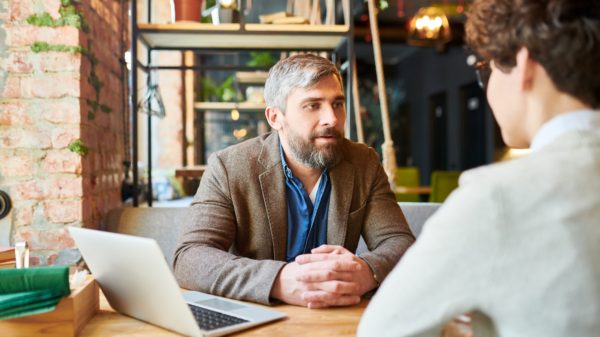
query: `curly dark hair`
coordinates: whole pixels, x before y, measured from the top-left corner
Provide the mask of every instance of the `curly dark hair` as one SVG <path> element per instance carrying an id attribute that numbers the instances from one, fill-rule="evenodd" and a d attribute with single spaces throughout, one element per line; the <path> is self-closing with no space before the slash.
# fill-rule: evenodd
<path id="1" fill-rule="evenodd" d="M 465 29 L 467 44 L 482 58 L 493 61 L 503 68 L 513 68 L 516 64 L 516 54 L 521 47 L 529 49 L 530 57 L 544 68 L 557 88 L 595 109 L 600 108 L 600 0 L 475 0 L 469 10 Z"/>

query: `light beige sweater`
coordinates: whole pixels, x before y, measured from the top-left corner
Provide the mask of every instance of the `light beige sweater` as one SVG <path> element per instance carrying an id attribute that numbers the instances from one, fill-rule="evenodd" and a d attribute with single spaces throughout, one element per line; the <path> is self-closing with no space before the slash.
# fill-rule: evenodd
<path id="1" fill-rule="evenodd" d="M 532 337 L 600 336 L 600 130 L 573 130 L 562 135 L 546 146 L 524 158 L 468 171 L 461 176 L 459 187 L 439 210 L 426 224 L 420 237 L 388 277 L 368 307 L 360 324 L 358 336 L 439 336 L 444 323 L 461 313 L 473 311 L 484 314 L 475 316 L 475 336 Z"/>

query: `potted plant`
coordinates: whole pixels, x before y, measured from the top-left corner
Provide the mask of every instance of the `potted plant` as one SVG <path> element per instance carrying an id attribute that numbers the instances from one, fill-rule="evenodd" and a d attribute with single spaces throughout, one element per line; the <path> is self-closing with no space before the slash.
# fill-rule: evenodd
<path id="1" fill-rule="evenodd" d="M 197 22 L 200 21 L 201 14 L 202 0 L 171 0 L 171 13 L 173 13 L 173 21 L 193 21 Z"/>

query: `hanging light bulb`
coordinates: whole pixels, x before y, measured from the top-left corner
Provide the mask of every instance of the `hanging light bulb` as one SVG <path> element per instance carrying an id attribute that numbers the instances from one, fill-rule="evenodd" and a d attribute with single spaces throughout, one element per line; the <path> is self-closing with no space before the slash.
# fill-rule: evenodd
<path id="1" fill-rule="evenodd" d="M 415 45 L 420 45 L 443 44 L 451 40 L 451 34 L 449 21 L 445 13 L 441 8 L 435 7 L 424 7 L 419 10 L 410 21 L 409 30 L 408 42 Z"/>
<path id="2" fill-rule="evenodd" d="M 233 110 L 232 108 L 230 115 L 232 120 L 235 121 L 239 120 L 240 115 L 239 111 L 235 108 Z"/>
<path id="3" fill-rule="evenodd" d="M 239 129 L 234 129 L 233 133 L 234 137 L 238 140 L 240 140 L 244 138 L 248 135 L 248 131 L 246 128 L 243 128 Z"/>
<path id="4" fill-rule="evenodd" d="M 232 8 L 234 5 L 235 4 L 235 0 L 219 0 L 219 3 L 221 7 L 226 8 Z"/>

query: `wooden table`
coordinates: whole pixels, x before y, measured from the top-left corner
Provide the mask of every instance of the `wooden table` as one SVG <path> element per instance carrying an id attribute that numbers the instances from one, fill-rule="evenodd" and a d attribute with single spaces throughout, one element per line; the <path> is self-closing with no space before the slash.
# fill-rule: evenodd
<path id="1" fill-rule="evenodd" d="M 290 337 L 321 336 L 325 337 L 336 336 L 355 336 L 360 318 L 369 301 L 364 299 L 359 305 L 340 308 L 316 309 L 286 305 L 273 306 L 268 308 L 286 313 L 289 317 L 277 321 L 232 334 L 231 336 L 256 336 L 270 337 L 275 336 Z M 124 336 L 141 337 L 154 336 L 159 337 L 178 336 L 178 334 L 117 313 L 109 305 L 101 292 L 100 299 L 100 310 L 87 324 L 79 336 L 84 337 Z"/>
<path id="2" fill-rule="evenodd" d="M 431 194 L 432 190 L 431 186 L 396 186 L 394 190 L 395 193 L 402 194 Z"/>

